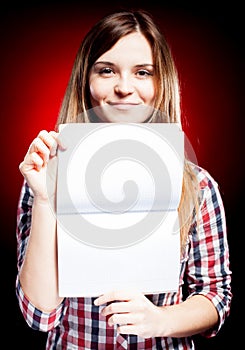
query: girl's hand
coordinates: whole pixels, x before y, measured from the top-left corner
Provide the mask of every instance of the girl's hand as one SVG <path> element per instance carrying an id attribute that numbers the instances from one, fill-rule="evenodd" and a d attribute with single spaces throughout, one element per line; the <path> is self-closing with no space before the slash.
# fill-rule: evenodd
<path id="1" fill-rule="evenodd" d="M 104 307 L 101 312 L 103 316 L 109 316 L 108 321 L 109 326 L 118 325 L 118 333 L 125 334 L 132 334 L 140 336 L 144 338 L 158 336 L 161 324 L 160 320 L 164 309 L 156 306 L 150 301 L 143 294 L 136 291 L 125 291 L 121 290 L 119 291 L 109 292 L 99 297 L 94 301 L 95 305 L 99 306 L 109 302 L 110 304 Z"/>
<path id="2" fill-rule="evenodd" d="M 49 132 L 43 129 L 31 143 L 23 161 L 20 163 L 19 168 L 20 171 L 26 180 L 28 184 L 32 190 L 35 196 L 44 201 L 46 201 L 55 195 L 55 191 L 56 178 L 57 168 L 57 159 L 56 155 L 58 146 L 61 146 L 58 137 L 58 133 L 53 131 Z M 48 166 L 49 162 L 49 169 L 47 172 Z"/>

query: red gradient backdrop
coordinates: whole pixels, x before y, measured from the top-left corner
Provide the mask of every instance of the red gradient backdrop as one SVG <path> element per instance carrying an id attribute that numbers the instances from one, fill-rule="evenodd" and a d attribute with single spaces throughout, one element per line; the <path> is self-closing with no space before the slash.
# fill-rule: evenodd
<path id="1" fill-rule="evenodd" d="M 5 287 L 13 297 L 16 258 L 15 227 L 16 208 L 22 179 L 18 167 L 31 141 L 41 129 L 53 130 L 62 99 L 71 71 L 76 52 L 85 33 L 101 16 L 112 10 L 112 6 L 88 7 L 71 3 L 52 6 L 39 6 L 30 8 L 26 6 L 16 8 L 6 7 L 1 14 L 1 64 L 0 68 L 1 80 L 1 151 L 2 161 L 1 172 L 3 189 L 2 196 L 2 219 L 4 226 L 1 235 L 2 260 L 6 267 L 4 273 Z M 235 251 L 238 224 L 235 216 L 236 210 L 242 196 L 241 185 L 243 176 L 241 171 L 243 127 L 242 109 L 243 61 L 238 23 L 231 24 L 228 10 L 221 11 L 211 8 L 198 9 L 144 5 L 139 6 L 151 11 L 164 33 L 172 49 L 180 75 L 182 100 L 183 127 L 197 155 L 198 163 L 209 171 L 219 183 L 227 211 L 229 236 L 232 252 Z M 232 256 L 232 263 L 235 269 L 239 263 Z M 19 319 L 17 327 L 24 327 Z"/>

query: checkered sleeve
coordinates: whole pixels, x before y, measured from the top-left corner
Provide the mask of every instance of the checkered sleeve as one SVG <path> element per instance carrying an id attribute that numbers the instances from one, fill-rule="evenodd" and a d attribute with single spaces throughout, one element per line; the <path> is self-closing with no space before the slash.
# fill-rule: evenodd
<path id="1" fill-rule="evenodd" d="M 230 306 L 232 297 L 231 288 L 231 275 L 226 224 L 224 208 L 218 185 L 210 175 L 209 173 L 201 169 L 198 175 L 202 196 L 199 210 L 199 214 L 191 232 L 189 259 L 186 272 L 189 288 L 189 297 L 195 294 L 199 294 L 203 295 L 211 301 L 217 310 L 219 317 L 219 322 L 216 327 L 204 333 L 203 336 L 210 337 L 216 335 L 230 312 Z"/>
<path id="2" fill-rule="evenodd" d="M 33 195 L 31 190 L 25 181 L 24 182 L 21 189 L 17 210 L 16 234 L 17 244 L 17 266 L 18 272 L 22 265 L 29 237 L 31 224 L 32 207 L 33 201 Z"/>
<path id="3" fill-rule="evenodd" d="M 17 213 L 16 233 L 17 243 L 17 269 L 18 271 L 16 279 L 16 294 L 18 301 L 20 309 L 27 323 L 31 328 L 45 332 L 57 326 L 59 322 L 65 311 L 66 305 L 65 301 L 54 310 L 50 313 L 44 313 L 39 310 L 28 300 L 27 296 L 25 296 L 20 284 L 19 277 L 19 272 L 23 262 L 28 241 L 30 232 L 33 199 L 33 195 L 29 187 L 25 181 L 22 186 L 18 204 Z"/>
<path id="4" fill-rule="evenodd" d="M 62 317 L 63 317 L 65 306 L 65 300 L 55 309 L 52 312 L 48 313 L 43 312 L 36 308 L 28 299 L 24 294 L 22 289 L 18 277 L 16 280 L 16 293 L 18 300 L 20 309 L 23 315 L 25 320 L 29 326 L 33 329 L 41 331 L 46 332 L 54 328 L 59 324 Z"/>

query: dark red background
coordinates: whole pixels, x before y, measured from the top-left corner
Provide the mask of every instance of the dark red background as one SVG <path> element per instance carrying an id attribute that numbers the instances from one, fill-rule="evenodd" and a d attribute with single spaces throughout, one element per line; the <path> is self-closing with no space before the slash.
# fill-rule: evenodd
<path id="1" fill-rule="evenodd" d="M 49 5 L 36 1 L 34 7 L 26 4 L 13 5 L 3 2 L 1 6 L 1 63 L 0 67 L 1 87 L 1 171 L 2 183 L 1 218 L 2 228 L 0 236 L 1 246 L 1 292 L 3 307 L 2 316 L 8 329 L 13 332 L 14 337 L 9 339 L 10 345 L 15 343 L 18 335 L 18 345 L 26 350 L 31 349 L 44 349 L 45 334 L 32 331 L 25 323 L 19 310 L 14 293 L 14 285 L 16 270 L 16 252 L 15 227 L 16 209 L 22 178 L 18 168 L 31 141 L 41 129 L 51 130 L 54 126 L 60 105 L 72 67 L 76 52 L 85 33 L 101 16 L 116 8 L 129 5 L 136 8 L 140 7 L 150 11 L 162 29 L 172 49 L 180 75 L 182 96 L 182 108 L 184 129 L 195 151 L 199 164 L 208 170 L 219 183 L 227 214 L 228 238 L 230 243 L 234 298 L 230 317 L 217 337 L 208 341 L 197 338 L 197 349 L 229 349 L 228 341 L 236 336 L 240 306 L 239 293 L 241 265 L 240 244 L 244 230 L 240 211 L 244 194 L 242 165 L 244 158 L 243 136 L 244 120 L 244 88 L 244 41 L 242 37 L 242 10 L 234 3 L 232 8 L 205 3 L 201 6 L 189 5 L 181 6 L 173 2 L 156 5 L 152 2 L 133 1 L 129 2 L 118 1 L 111 5 L 103 3 L 86 5 L 71 1 Z"/>

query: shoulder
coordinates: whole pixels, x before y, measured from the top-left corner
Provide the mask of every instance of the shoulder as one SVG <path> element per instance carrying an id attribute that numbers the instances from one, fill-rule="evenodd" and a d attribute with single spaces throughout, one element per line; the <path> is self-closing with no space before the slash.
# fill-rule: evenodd
<path id="1" fill-rule="evenodd" d="M 218 183 L 217 182 L 210 173 L 210 172 L 205 169 L 199 165 L 189 162 L 190 167 L 195 175 L 199 184 L 199 186 L 201 190 L 208 189 L 208 188 L 210 189 L 214 187 L 218 187 Z"/>
<path id="2" fill-rule="evenodd" d="M 220 187 L 218 183 L 210 173 L 209 171 L 198 165 L 191 163 L 190 166 L 192 170 L 196 177 L 197 182 L 199 187 L 199 196 L 198 194 L 199 200 L 200 208 L 204 208 L 212 210 L 219 207 L 219 208 L 223 207 L 223 201 L 222 196 L 220 191 Z"/>

